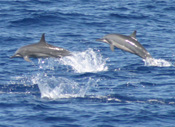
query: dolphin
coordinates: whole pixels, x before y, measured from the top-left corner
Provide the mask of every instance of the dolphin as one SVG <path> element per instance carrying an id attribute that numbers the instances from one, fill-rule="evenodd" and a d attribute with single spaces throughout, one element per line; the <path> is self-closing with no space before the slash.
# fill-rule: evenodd
<path id="1" fill-rule="evenodd" d="M 110 44 L 110 48 L 113 52 L 114 51 L 114 47 L 116 47 L 123 50 L 139 56 L 140 57 L 144 59 L 148 58 L 152 58 L 152 57 L 148 51 L 137 41 L 136 36 L 136 31 L 135 31 L 129 36 L 118 34 L 110 34 L 106 35 L 102 38 L 101 39 L 97 39 L 96 41 L 100 41 Z"/>
<path id="2" fill-rule="evenodd" d="M 37 43 L 32 44 L 24 46 L 18 49 L 12 57 L 11 55 L 11 58 L 18 57 L 23 57 L 25 61 L 31 62 L 31 59 L 30 61 L 29 57 L 38 58 L 50 58 L 48 57 L 60 58 L 66 56 L 70 56 L 71 54 L 70 52 L 62 48 L 58 47 L 48 44 L 45 40 L 45 34 L 42 34 L 42 36 L 39 42 Z"/>

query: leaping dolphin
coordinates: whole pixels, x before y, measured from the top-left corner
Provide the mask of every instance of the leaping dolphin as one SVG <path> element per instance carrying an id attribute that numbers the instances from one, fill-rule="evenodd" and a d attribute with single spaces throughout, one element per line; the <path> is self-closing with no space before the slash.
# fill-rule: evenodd
<path id="1" fill-rule="evenodd" d="M 68 51 L 62 48 L 58 47 L 48 44 L 45 40 L 45 34 L 42 34 L 42 36 L 39 42 L 37 43 L 32 44 L 25 46 L 22 47 L 17 50 L 13 56 L 11 56 L 11 58 L 18 57 L 23 57 L 25 61 L 31 62 L 31 59 L 30 61 L 29 57 L 40 58 L 46 58 L 51 57 L 60 58 L 62 57 L 71 55 L 72 54 Z"/>
<path id="2" fill-rule="evenodd" d="M 129 36 L 118 34 L 110 34 L 106 35 L 102 38 L 101 39 L 97 39 L 97 41 L 100 41 L 110 44 L 110 48 L 113 52 L 114 51 L 114 47 L 116 47 L 123 50 L 139 56 L 140 57 L 144 59 L 148 58 L 152 58 L 152 57 L 148 51 L 137 41 L 136 36 L 136 31 L 135 31 Z"/>

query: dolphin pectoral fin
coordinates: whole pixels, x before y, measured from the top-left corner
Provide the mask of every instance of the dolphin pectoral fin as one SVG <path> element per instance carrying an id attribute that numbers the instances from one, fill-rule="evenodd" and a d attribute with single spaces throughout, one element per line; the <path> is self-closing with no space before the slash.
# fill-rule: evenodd
<path id="1" fill-rule="evenodd" d="M 110 44 L 110 48 L 113 52 L 114 50 L 114 45 Z"/>
<path id="2" fill-rule="evenodd" d="M 25 56 L 23 57 L 24 59 L 25 60 L 29 62 L 32 62 L 29 58 L 28 56 Z"/>

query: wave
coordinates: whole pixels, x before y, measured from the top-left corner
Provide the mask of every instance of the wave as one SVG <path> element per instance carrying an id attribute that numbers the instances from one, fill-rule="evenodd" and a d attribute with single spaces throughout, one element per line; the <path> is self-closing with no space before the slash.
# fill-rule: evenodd
<path id="1" fill-rule="evenodd" d="M 123 96 L 116 94 L 112 95 L 104 96 L 97 96 L 95 95 L 91 96 L 87 96 L 86 99 L 97 101 L 111 103 L 117 102 L 120 103 L 146 103 L 153 104 L 168 105 L 175 105 L 175 101 L 174 99 L 170 99 L 154 98 L 139 98 L 129 97 Z"/>
<path id="2" fill-rule="evenodd" d="M 109 15 L 112 17 L 113 17 L 121 19 L 132 19 L 137 20 L 135 19 L 139 20 L 146 19 L 150 17 L 142 14 L 138 15 L 128 14 L 119 14 L 113 13 Z"/>
<path id="3" fill-rule="evenodd" d="M 41 12 L 39 9 L 37 12 L 33 12 L 33 13 L 24 17 L 20 17 L 14 20 L 13 18 L 10 22 L 10 25 L 8 26 L 30 26 L 37 25 L 41 26 L 46 25 L 51 26 L 49 25 L 53 23 L 55 24 L 59 23 L 63 23 L 67 22 L 68 18 L 70 20 L 76 20 L 78 16 L 79 17 L 81 17 L 79 18 L 86 16 L 86 14 L 73 12 L 63 12 L 60 10 L 49 10 L 49 12 L 45 11 L 46 12 Z M 24 10 L 21 11 L 25 11 L 27 14 L 28 10 L 30 13 L 31 10 L 29 10 L 24 9 Z"/>
<path id="4" fill-rule="evenodd" d="M 58 17 L 53 15 L 35 15 L 37 16 L 32 16 L 19 19 L 15 20 L 10 22 L 10 26 L 20 26 L 20 25 L 24 26 L 28 26 L 32 25 L 30 26 L 37 25 L 46 25 L 47 22 L 49 22 L 49 24 L 54 22 L 58 20 L 60 21 L 62 19 Z"/>

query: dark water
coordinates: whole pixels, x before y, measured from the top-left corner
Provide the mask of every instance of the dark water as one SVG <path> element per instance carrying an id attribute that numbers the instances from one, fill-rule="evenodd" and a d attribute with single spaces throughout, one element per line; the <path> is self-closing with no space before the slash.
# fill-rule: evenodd
<path id="1" fill-rule="evenodd" d="M 174 65 L 175 57 L 175 6 L 175 2 L 170 0 L 164 1 L 158 0 L 154 1 L 148 0 L 125 1 L 105 0 L 98 1 L 94 0 L 74 0 L 70 1 L 56 0 L 48 1 L 50 0 L 1 0 L 0 3 L 0 104 L 0 126 L 5 127 L 139 127 L 143 126 L 160 127 L 171 127 L 175 126 L 175 69 Z M 40 41 L 41 33 L 46 33 L 46 41 L 53 45 L 61 47 L 73 52 L 74 56 L 57 59 L 32 59 L 33 63 L 26 62 L 21 58 L 9 59 L 19 47 Z M 118 33 L 126 35 L 130 35 L 135 30 L 137 30 L 137 39 L 150 53 L 154 59 L 144 61 L 137 56 L 117 49 L 113 52 L 109 50 L 109 45 L 94 40 L 102 37 L 106 34 L 113 33 Z"/>

